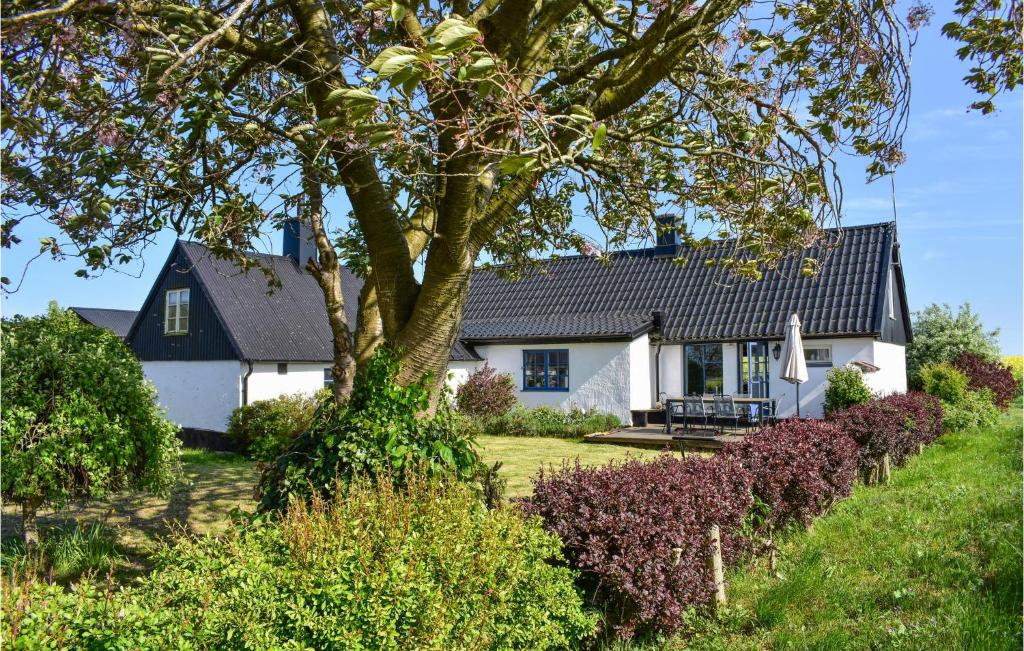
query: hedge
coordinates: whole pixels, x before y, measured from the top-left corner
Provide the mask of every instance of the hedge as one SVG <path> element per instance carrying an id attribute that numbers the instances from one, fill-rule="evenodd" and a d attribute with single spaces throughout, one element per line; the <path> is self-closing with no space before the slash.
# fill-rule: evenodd
<path id="1" fill-rule="evenodd" d="M 650 462 L 636 460 L 595 468 L 565 465 L 554 473 L 541 473 L 534 481 L 534 495 L 521 503 L 524 512 L 542 517 L 545 528 L 561 537 L 564 553 L 573 568 L 579 571 L 579 585 L 587 600 L 603 615 L 604 634 L 625 639 L 652 632 L 672 633 L 682 624 L 684 611 L 691 605 L 706 603 L 712 596 L 712 577 L 704 562 L 708 551 L 708 531 L 711 523 L 721 526 L 723 557 L 733 559 L 743 546 L 738 530 L 751 504 L 752 476 L 735 461 L 727 459 L 677 459 L 667 455 Z"/>
<path id="2" fill-rule="evenodd" d="M 859 471 L 866 473 L 880 463 L 886 454 L 896 466 L 904 464 L 920 445 L 930 443 L 941 433 L 942 409 L 937 398 L 918 392 L 895 394 L 875 399 L 833 414 L 830 419 L 859 445 Z"/>
<path id="3" fill-rule="evenodd" d="M 707 564 L 710 525 L 717 524 L 721 530 L 723 558 L 726 562 L 764 548 L 754 544 L 773 529 L 809 524 L 850 493 L 859 467 L 869 468 L 886 454 L 900 464 L 922 444 L 932 442 L 942 431 L 942 407 L 935 398 L 919 393 L 888 395 L 834 414 L 832 420 L 788 420 L 745 437 L 744 441 L 726 446 L 714 459 L 663 456 L 652 462 L 632 461 L 595 468 L 565 465 L 555 472 L 540 474 L 534 481 L 534 496 L 519 502 L 525 513 L 541 517 L 545 528 L 561 537 L 566 560 L 579 572 L 577 582 L 587 601 L 602 615 L 604 636 L 623 639 L 672 634 L 681 626 L 686 609 L 709 605 L 715 592 Z"/>
<path id="4" fill-rule="evenodd" d="M 826 512 L 836 502 L 850 494 L 856 473 L 858 454 L 857 443 L 835 424 L 816 420 L 787 420 L 746 437 L 742 442 L 726 445 L 721 454 L 735 459 L 753 476 L 753 494 L 769 509 L 762 524 L 775 529 L 794 523 L 809 525 L 814 518 Z"/>

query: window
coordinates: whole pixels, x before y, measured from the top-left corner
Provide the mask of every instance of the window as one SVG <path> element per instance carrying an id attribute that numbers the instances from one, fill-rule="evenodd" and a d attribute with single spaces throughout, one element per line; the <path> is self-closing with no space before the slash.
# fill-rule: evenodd
<path id="1" fill-rule="evenodd" d="M 894 294 L 896 289 L 894 272 L 891 267 L 889 271 L 888 306 L 888 315 L 890 319 L 895 319 L 894 298 Z"/>
<path id="2" fill-rule="evenodd" d="M 523 391 L 569 391 L 569 359 L 568 350 L 523 350 Z"/>
<path id="3" fill-rule="evenodd" d="M 165 313 L 165 334 L 187 334 L 188 330 L 189 312 L 189 289 L 176 289 L 170 290 L 166 293 Z"/>
<path id="4" fill-rule="evenodd" d="M 288 363 L 277 363 L 277 373 L 280 375 L 286 375 L 288 372 Z"/>
<path id="5" fill-rule="evenodd" d="M 723 371 L 723 353 L 721 344 L 697 344 L 685 346 L 686 382 L 685 393 L 689 395 L 721 394 L 724 388 Z"/>
<path id="6" fill-rule="evenodd" d="M 329 388 L 333 387 L 334 383 L 334 379 L 332 373 L 332 368 L 328 367 L 323 370 L 323 385 L 325 388 Z"/>
<path id="7" fill-rule="evenodd" d="M 832 363 L 831 346 L 825 345 L 805 344 L 804 352 L 805 360 L 808 366 L 819 367 L 832 367 Z"/>

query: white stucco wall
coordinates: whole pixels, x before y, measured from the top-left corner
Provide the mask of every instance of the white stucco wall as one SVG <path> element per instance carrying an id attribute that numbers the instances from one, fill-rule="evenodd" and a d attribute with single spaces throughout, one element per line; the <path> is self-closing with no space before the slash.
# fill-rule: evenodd
<path id="1" fill-rule="evenodd" d="M 142 361 L 144 374 L 156 387 L 158 404 L 167 409 L 169 419 L 183 427 L 224 431 L 231 412 L 239 406 L 241 398 L 240 392 L 241 364 L 236 361 Z"/>
<path id="2" fill-rule="evenodd" d="M 299 393 L 312 394 L 324 387 L 324 369 L 330 368 L 330 364 L 320 363 L 306 363 L 288 362 L 287 374 L 278 374 L 277 369 L 277 363 L 254 363 L 253 371 L 248 380 L 248 398 L 249 402 L 274 398 L 283 394 Z M 243 365 L 243 374 L 247 369 L 247 365 Z"/>
<path id="3" fill-rule="evenodd" d="M 653 403 L 652 396 L 652 390 L 650 382 L 651 374 L 651 348 L 648 335 L 644 334 L 629 343 L 629 367 L 630 409 L 646 409 L 651 407 Z"/>
<path id="4" fill-rule="evenodd" d="M 647 402 L 649 393 L 649 363 L 647 359 L 649 345 L 644 335 L 642 344 L 619 342 L 547 344 L 479 345 L 474 347 L 477 353 L 499 372 L 510 374 L 518 390 L 515 397 L 527 408 L 546 406 L 564 409 L 596 410 L 613 413 L 625 422 L 629 422 L 631 403 L 643 404 Z M 542 350 L 547 349 L 565 349 L 569 351 L 569 391 L 523 391 L 523 350 Z M 452 362 L 448 368 L 457 378 L 468 374 L 470 366 L 463 362 Z M 635 376 L 640 385 L 634 392 L 631 388 L 631 363 L 634 359 L 640 367 Z"/>
<path id="5" fill-rule="evenodd" d="M 903 392 L 907 391 L 906 351 L 905 346 L 878 341 L 873 341 L 873 363 L 881 369 L 877 372 L 865 374 L 866 383 L 872 390 L 881 395 L 897 392 Z"/>
<path id="6" fill-rule="evenodd" d="M 574 407 L 612 412 L 628 423 L 630 409 L 647 409 L 657 403 L 654 370 L 660 367 L 660 391 L 669 396 L 682 396 L 684 374 L 683 345 L 662 345 L 659 366 L 655 360 L 656 350 L 646 335 L 631 342 L 597 343 L 493 345 L 475 347 L 478 353 L 499 371 L 510 374 L 518 388 L 517 399 L 527 407 L 549 406 L 567 409 Z M 906 376 L 905 347 L 864 338 L 807 339 L 806 345 L 830 345 L 832 350 L 833 367 L 808 366 L 808 383 L 800 385 L 800 411 L 802 416 L 822 417 L 828 370 L 859 360 L 881 367 L 879 371 L 865 374 L 865 381 L 874 392 L 881 394 L 905 391 L 907 387 Z M 568 349 L 570 357 L 570 388 L 569 392 L 522 391 L 522 353 L 524 349 Z M 769 395 L 776 399 L 780 417 L 796 415 L 796 387 L 778 378 L 781 363 L 770 353 L 777 341 L 769 341 Z M 726 342 L 723 346 L 724 393 L 735 394 L 738 390 L 738 365 L 739 345 Z M 452 362 L 449 366 L 449 383 L 456 389 L 481 362 Z"/>

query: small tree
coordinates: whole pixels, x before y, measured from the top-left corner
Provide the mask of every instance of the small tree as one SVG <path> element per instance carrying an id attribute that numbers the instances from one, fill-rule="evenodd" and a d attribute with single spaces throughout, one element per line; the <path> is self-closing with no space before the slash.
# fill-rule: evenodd
<path id="1" fill-rule="evenodd" d="M 509 411 L 517 402 L 515 395 L 515 384 L 511 376 L 506 373 L 499 373 L 485 362 L 484 366 L 472 372 L 466 381 L 458 389 L 456 395 L 456 403 L 459 411 L 471 416 L 486 417 L 501 415 Z"/>
<path id="2" fill-rule="evenodd" d="M 872 392 L 865 384 L 862 373 L 855 368 L 838 367 L 830 370 L 827 377 L 828 383 L 825 395 L 824 411 L 827 415 L 854 405 L 865 403 L 872 398 Z"/>
<path id="3" fill-rule="evenodd" d="M 70 500 L 96 498 L 121 489 L 143 489 L 155 492 L 167 491 L 177 476 L 179 447 L 175 426 L 164 418 L 154 402 L 155 391 L 144 379 L 140 363 L 114 333 L 84 323 L 51 303 L 48 315 L 28 318 L 17 316 L 2 323 L 2 497 L 22 506 L 25 544 L 37 543 L 36 512 L 45 505 L 60 506 Z"/>
<path id="4" fill-rule="evenodd" d="M 986 360 L 996 361 L 999 357 L 998 330 L 986 331 L 979 316 L 972 311 L 969 303 L 963 303 L 955 315 L 948 304 L 932 304 L 914 315 L 913 331 L 914 339 L 907 349 L 907 370 L 913 385 L 920 386 L 920 372 L 924 366 L 934 363 L 953 362 L 961 353 L 971 352 Z"/>

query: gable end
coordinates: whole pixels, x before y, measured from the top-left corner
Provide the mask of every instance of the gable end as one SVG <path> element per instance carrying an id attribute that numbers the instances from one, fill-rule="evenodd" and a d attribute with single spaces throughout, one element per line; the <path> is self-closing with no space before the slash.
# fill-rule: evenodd
<path id="1" fill-rule="evenodd" d="M 204 286 L 192 268 L 192 263 L 180 243 L 176 242 L 167 261 L 156 280 L 129 332 L 127 340 L 134 353 L 142 361 L 236 360 L 241 358 L 236 347 L 215 309 Z M 164 335 L 164 304 L 166 292 L 170 290 L 189 288 L 189 322 L 187 335 Z"/>

